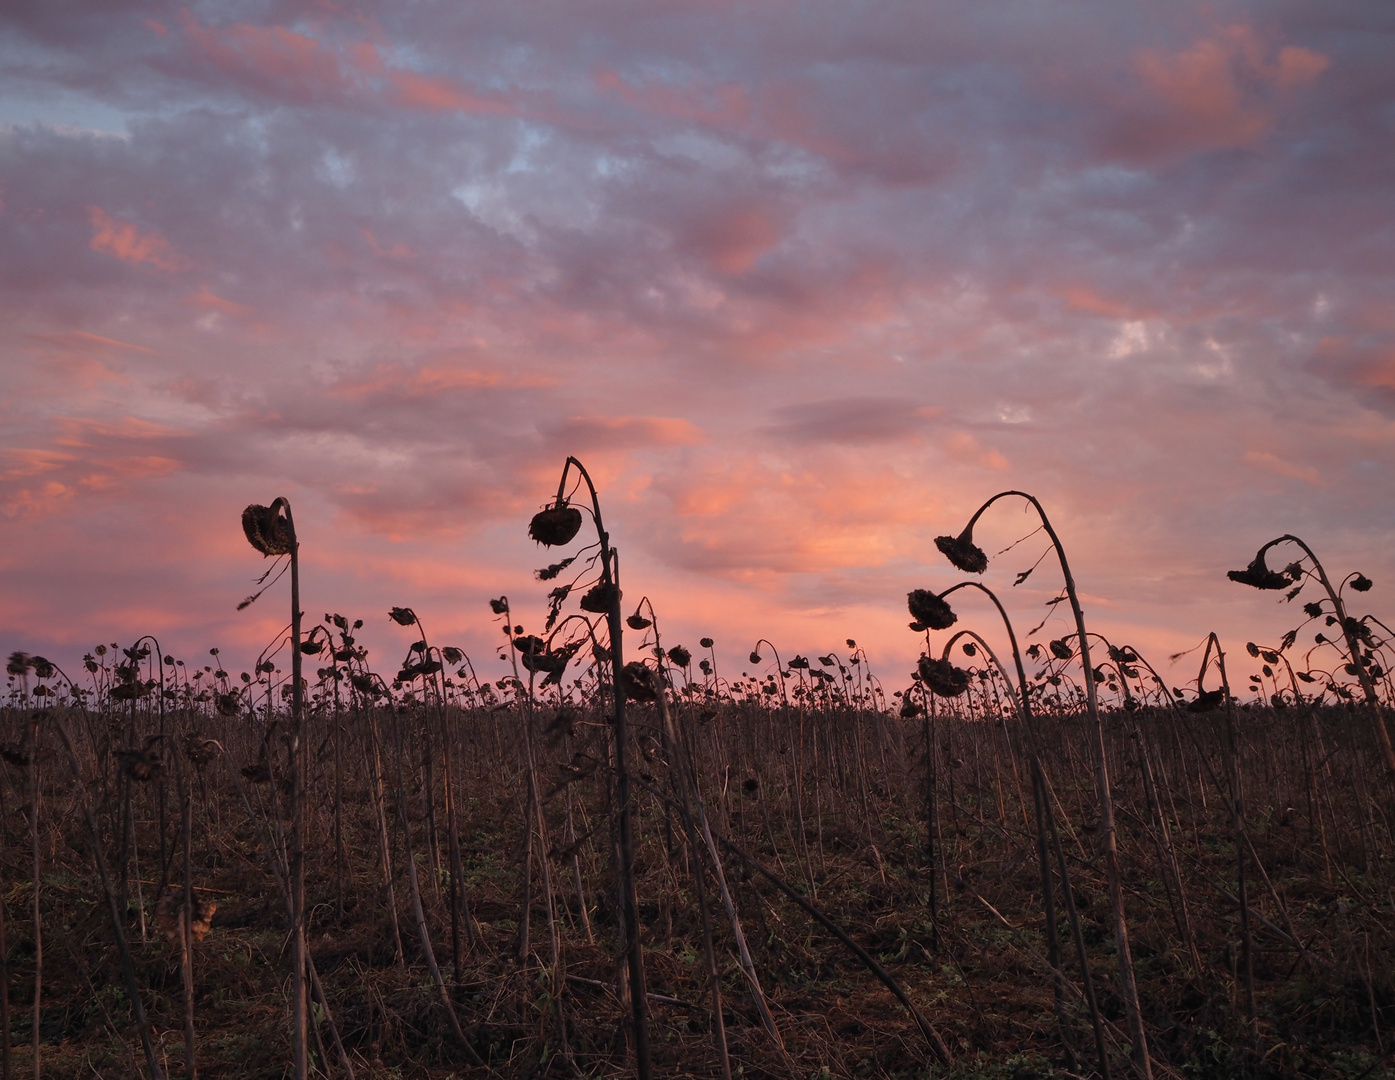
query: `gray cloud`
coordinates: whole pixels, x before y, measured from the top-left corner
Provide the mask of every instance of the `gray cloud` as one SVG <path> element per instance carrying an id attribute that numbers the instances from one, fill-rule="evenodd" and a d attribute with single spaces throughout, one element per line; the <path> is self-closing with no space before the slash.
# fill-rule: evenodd
<path id="1" fill-rule="evenodd" d="M 958 520 L 991 484 L 1023 484 L 1048 498 L 1099 568 L 1081 573 L 1123 610 L 1129 583 L 1144 580 L 1153 624 L 1175 623 L 1167 588 L 1285 528 L 1335 535 L 1354 552 L 1390 530 L 1395 331 L 1387 309 L 1395 272 L 1388 10 L 1382 4 L 1146 6 L 1101 15 L 1092 5 L 831 4 L 718 13 L 706 6 L 351 5 L 348 15 L 306 3 L 150 3 L 9 5 L 0 20 L 3 54 L 0 170 L 0 359 L 13 392 L 0 407 L 0 489 L 7 520 L 71 535 L 79 561 L 106 524 L 182 499 L 232 499 L 276 481 L 340 524 L 345 563 L 396 536 L 425 536 L 422 559 L 468 543 L 476 566 L 509 567 L 512 549 L 485 538 L 544 496 L 563 454 L 585 453 L 605 476 L 636 557 L 690 582 L 759 580 L 776 609 L 893 578 L 937 516 Z M 65 578 L 39 548 L 0 567 L 8 590 L 38 611 Z"/>

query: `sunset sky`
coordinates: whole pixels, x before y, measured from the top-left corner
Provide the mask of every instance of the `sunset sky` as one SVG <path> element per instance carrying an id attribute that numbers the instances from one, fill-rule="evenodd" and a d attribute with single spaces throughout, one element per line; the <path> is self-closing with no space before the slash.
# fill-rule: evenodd
<path id="1" fill-rule="evenodd" d="M 1395 8 L 1387 0 L 1241 3 L 628 2 L 194 3 L 18 0 L 0 12 L 0 645 L 71 662 L 93 645 L 149 634 L 190 662 L 219 645 L 229 668 L 247 667 L 285 619 L 284 590 L 236 612 L 264 567 L 238 527 L 243 505 L 289 496 L 301 536 L 305 611 L 363 618 L 375 666 L 392 669 L 413 635 L 386 619 L 390 605 L 413 606 L 437 642 L 462 645 L 496 678 L 489 597 L 507 593 L 528 630 L 541 629 L 546 589 L 529 571 L 554 559 L 525 534 L 571 453 L 593 471 L 622 564 L 627 606 L 649 595 L 670 644 L 712 635 L 730 673 L 761 636 L 792 654 L 862 643 L 890 689 L 903 685 L 920 643 L 906 627 L 905 592 L 959 580 L 932 545 L 999 489 L 1038 494 L 1067 547 L 1093 628 L 1164 657 L 1217 629 L 1230 651 L 1280 638 L 1298 613 L 1224 578 L 1274 535 L 1298 532 L 1341 574 L 1360 569 L 1376 581 L 1364 603 L 1389 622 L 1395 574 Z M 985 582 L 1002 589 L 1022 632 L 1041 619 L 1061 577 L 1048 561 L 1019 589 L 1011 581 L 1043 553 L 1039 534 L 994 561 Z M 979 540 L 991 555 L 1036 527 L 1019 504 L 1002 504 L 988 515 Z M 966 624 L 991 627 L 984 608 L 965 601 Z"/>

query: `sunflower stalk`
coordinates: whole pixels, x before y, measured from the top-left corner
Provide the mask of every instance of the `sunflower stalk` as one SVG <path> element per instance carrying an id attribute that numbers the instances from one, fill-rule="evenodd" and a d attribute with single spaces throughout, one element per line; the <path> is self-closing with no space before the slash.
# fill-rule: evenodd
<path id="1" fill-rule="evenodd" d="M 533 517 L 529 532 L 534 539 L 551 547 L 571 542 L 582 525 L 581 512 L 567 503 L 566 493 L 569 471 L 574 468 L 587 486 L 599 545 L 600 582 L 609 632 L 608 649 L 613 699 L 612 731 L 615 773 L 617 871 L 622 932 L 628 972 L 628 983 L 637 1080 L 652 1080 L 653 1072 L 650 1045 L 646 980 L 638 916 L 628 737 L 625 712 L 626 696 L 622 642 L 623 630 L 618 553 L 613 549 L 603 523 L 597 491 L 589 473 L 578 459 L 569 455 L 563 467 L 554 504 Z"/>
<path id="2" fill-rule="evenodd" d="M 1056 552 L 1064 581 L 1064 587 L 1075 624 L 1084 681 L 1087 713 L 1093 729 L 1092 746 L 1097 794 L 1100 810 L 1100 844 L 1107 877 L 1121 996 L 1128 1020 L 1135 1069 L 1140 1080 L 1152 1080 L 1152 1065 L 1133 966 L 1125 911 L 1122 874 L 1104 728 L 1090 656 L 1089 640 L 1077 589 L 1063 545 L 1039 501 L 1029 493 L 1013 490 L 995 494 L 977 510 L 959 537 L 937 537 L 936 545 L 956 567 L 967 573 L 983 574 L 988 564 L 987 556 L 972 541 L 972 531 L 981 516 L 1002 498 L 1017 497 L 1026 500 L 1035 511 Z"/>

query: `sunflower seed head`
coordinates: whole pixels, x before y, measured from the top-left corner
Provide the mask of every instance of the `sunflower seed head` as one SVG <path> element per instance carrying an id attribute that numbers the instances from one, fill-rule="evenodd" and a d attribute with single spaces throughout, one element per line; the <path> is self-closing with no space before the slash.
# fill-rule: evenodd
<path id="1" fill-rule="evenodd" d="M 533 516 L 529 528 L 529 536 L 545 546 L 560 546 L 571 542 L 580 530 L 582 523 L 582 516 L 579 510 L 560 500 L 556 505 L 548 507 Z"/>
<path id="2" fill-rule="evenodd" d="M 623 692 L 628 699 L 640 702 L 654 701 L 658 698 L 652 671 L 642 661 L 633 661 L 624 665 L 620 673 L 620 684 Z"/>
<path id="3" fill-rule="evenodd" d="M 614 588 L 613 584 L 609 586 L 604 583 L 598 583 L 584 594 L 579 604 L 582 610 L 594 614 L 607 614 L 610 609 L 609 605 Z"/>
<path id="4" fill-rule="evenodd" d="M 956 697 L 966 692 L 969 685 L 969 674 L 948 661 L 932 657 L 922 656 L 918 666 L 918 672 L 926 685 L 936 695 L 944 697 Z"/>
<path id="5" fill-rule="evenodd" d="M 253 504 L 245 508 L 242 515 L 242 524 L 245 536 L 251 545 L 268 557 L 290 554 L 293 544 L 289 522 L 280 512 L 264 506 Z"/>
<path id="6" fill-rule="evenodd" d="M 947 629 L 957 621 L 957 615 L 942 597 L 928 590 L 916 589 L 908 594 L 908 609 L 916 623 L 933 630 Z"/>
<path id="7" fill-rule="evenodd" d="M 966 573 L 981 574 L 987 570 L 988 559 L 983 550 L 973 543 L 971 530 L 967 529 L 957 537 L 945 536 L 937 537 L 935 541 L 937 547 L 956 568 Z"/>
<path id="8" fill-rule="evenodd" d="M 1230 580 L 1262 590 L 1279 590 L 1288 588 L 1292 580 L 1287 574 L 1274 572 L 1267 567 L 1262 550 L 1245 569 L 1229 571 L 1227 575 Z"/>

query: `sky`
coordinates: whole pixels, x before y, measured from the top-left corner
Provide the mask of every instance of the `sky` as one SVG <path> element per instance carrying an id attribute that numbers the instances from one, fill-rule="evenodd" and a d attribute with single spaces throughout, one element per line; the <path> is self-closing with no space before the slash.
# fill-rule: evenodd
<path id="1" fill-rule="evenodd" d="M 7 2 L 0 14 L 0 645 L 70 662 L 92 646 L 152 634 L 174 655 L 248 666 L 286 618 L 284 583 L 244 612 L 235 609 L 265 568 L 238 526 L 243 506 L 288 497 L 301 541 L 304 609 L 363 619 L 374 662 L 390 670 L 415 635 L 387 620 L 389 606 L 413 606 L 436 643 L 461 645 L 494 677 L 498 629 L 486 601 L 505 593 L 529 632 L 541 627 L 548 588 L 530 573 L 556 558 L 525 534 L 571 453 L 591 470 L 621 563 L 626 606 L 650 597 L 669 645 L 712 635 L 729 674 L 760 637 L 789 655 L 862 644 L 888 687 L 903 685 L 922 641 L 906 627 L 905 592 L 960 579 L 933 547 L 998 490 L 1025 489 L 1041 499 L 1068 553 L 1091 628 L 1161 658 L 1217 631 L 1233 655 L 1300 622 L 1293 607 L 1225 580 L 1272 536 L 1300 534 L 1339 576 L 1358 569 L 1376 582 L 1362 602 L 1389 622 L 1395 526 L 1395 7 L 1379 0 L 1175 3 L 713 2 Z M 1004 499 L 976 532 L 1020 633 L 1039 622 L 1061 579 L 1049 559 L 1019 588 L 1011 582 L 1046 550 L 1035 519 Z M 960 625 L 993 629 L 982 603 L 965 600 Z M 1037 640 L 1069 629 L 1057 614 Z"/>

